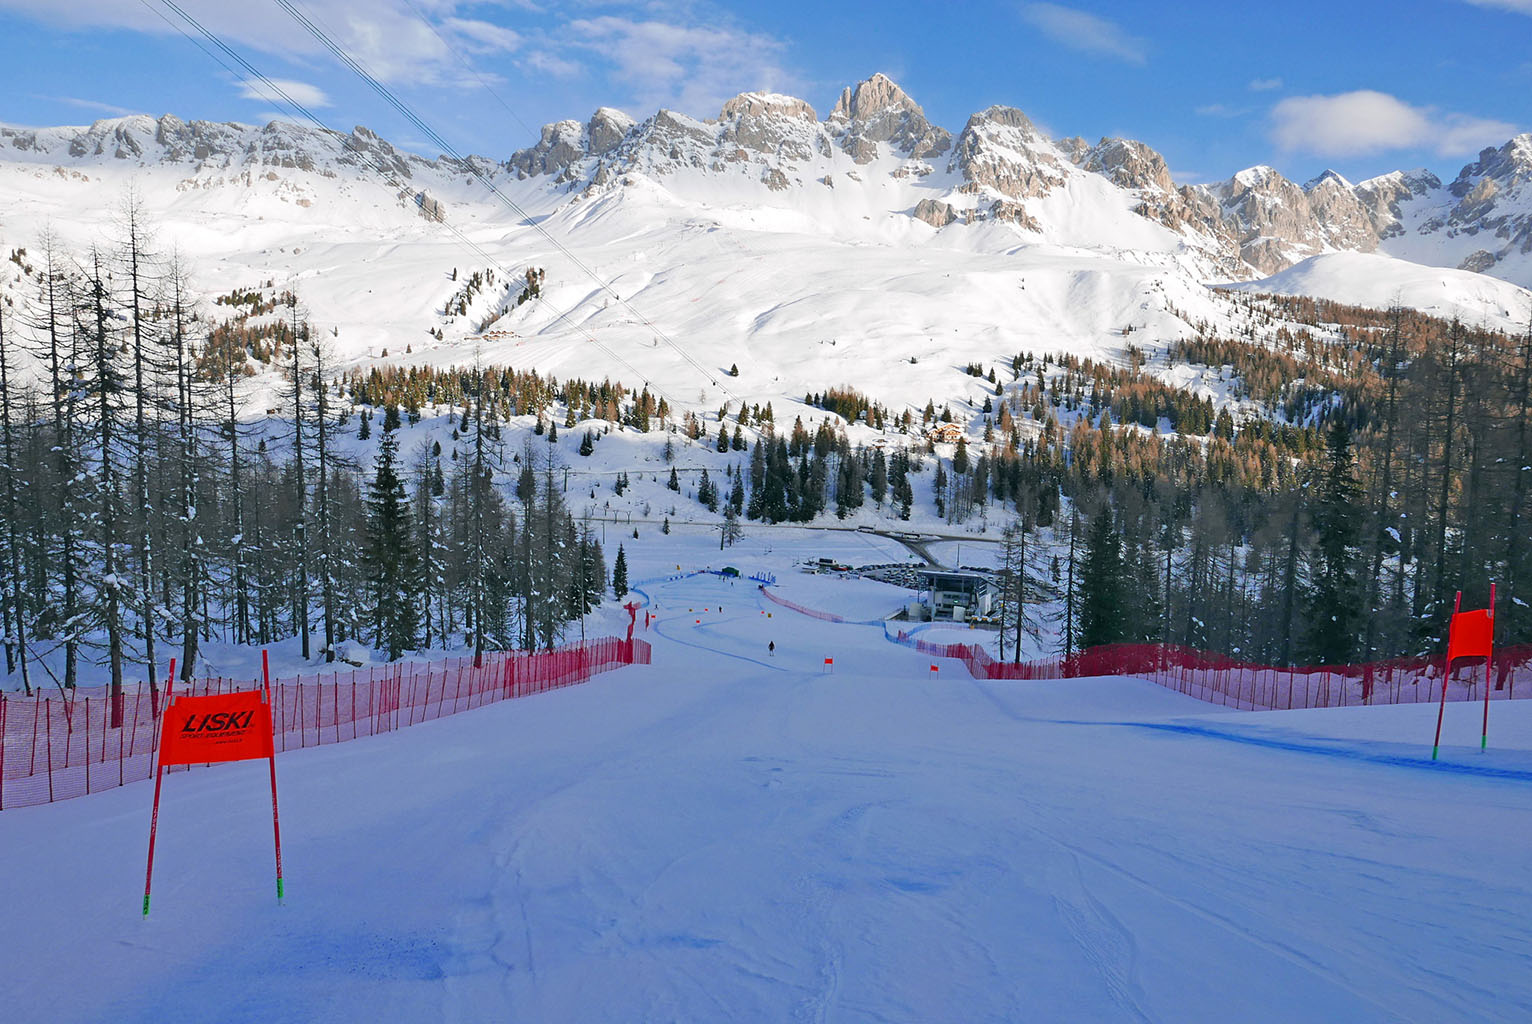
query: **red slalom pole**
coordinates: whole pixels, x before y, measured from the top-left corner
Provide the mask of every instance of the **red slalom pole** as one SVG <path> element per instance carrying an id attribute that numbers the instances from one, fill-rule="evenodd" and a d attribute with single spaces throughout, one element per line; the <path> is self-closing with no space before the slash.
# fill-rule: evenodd
<path id="1" fill-rule="evenodd" d="M 1491 581 L 1490 588 L 1489 615 L 1491 626 L 1491 644 L 1490 651 L 1486 658 L 1486 672 L 1484 698 L 1483 721 L 1481 736 L 1481 753 L 1486 752 L 1487 748 L 1487 726 L 1489 710 L 1490 690 L 1492 682 L 1493 650 L 1493 622 L 1495 607 L 1496 588 L 1495 583 Z"/>
<path id="2" fill-rule="evenodd" d="M 284 888 L 280 842 L 280 835 L 275 764 L 275 745 L 273 741 L 268 748 L 268 754 L 273 810 L 273 822 L 276 874 L 276 887 L 278 903 L 281 904 L 284 894 Z M 268 650 L 262 649 L 262 665 L 263 683 L 268 709 L 272 707 L 272 699 L 269 672 Z"/>
<path id="3" fill-rule="evenodd" d="M 1451 667 L 1451 627 L 1449 619 L 1449 650 L 1444 662 L 1444 672 L 1436 733 L 1433 749 L 1432 760 L 1438 760 L 1439 747 L 1444 715 L 1445 702 Z M 1457 591 L 1455 600 L 1454 615 L 1458 613 L 1461 603 L 1461 591 Z"/>
<path id="4" fill-rule="evenodd" d="M 152 809 L 147 858 L 145 887 L 142 908 L 142 917 L 147 918 L 150 908 L 153 862 L 157 830 L 157 821 L 160 802 L 163 766 L 159 764 L 159 754 L 155 753 L 156 763 L 155 788 Z M 169 672 L 163 709 L 168 712 L 174 681 L 176 660 L 172 657 L 169 663 Z M 162 712 L 161 720 L 162 724 L 165 716 Z"/>

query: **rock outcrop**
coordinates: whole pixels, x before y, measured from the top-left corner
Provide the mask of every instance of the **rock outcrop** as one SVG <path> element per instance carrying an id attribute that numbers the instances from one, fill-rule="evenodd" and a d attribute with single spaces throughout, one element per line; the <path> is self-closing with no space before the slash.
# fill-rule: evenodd
<path id="1" fill-rule="evenodd" d="M 837 136 L 840 147 L 858 163 L 869 163 L 879 155 L 879 144 L 887 144 L 894 153 L 921 159 L 935 157 L 947 152 L 952 144 L 951 134 L 927 121 L 922 109 L 890 79 L 879 73 L 853 87 L 846 87 L 826 120 L 830 131 Z"/>

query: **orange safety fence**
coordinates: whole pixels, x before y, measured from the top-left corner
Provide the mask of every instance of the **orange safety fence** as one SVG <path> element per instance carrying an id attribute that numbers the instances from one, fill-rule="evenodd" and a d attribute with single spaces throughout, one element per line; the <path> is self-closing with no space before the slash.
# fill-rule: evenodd
<path id="1" fill-rule="evenodd" d="M 650 664 L 651 648 L 646 641 L 609 638 L 544 652 L 487 652 L 477 667 L 469 656 L 428 663 L 398 663 L 329 674 L 272 681 L 273 729 L 277 752 L 347 741 L 391 731 L 493 703 L 587 681 L 597 673 L 632 664 Z M 118 726 L 113 726 L 112 701 L 107 687 L 78 687 L 64 695 L 0 695 L 0 810 L 57 801 L 152 778 L 164 695 L 143 687 L 118 697 Z M 259 688 L 261 681 L 211 678 L 176 685 L 174 694 L 198 696 Z"/>

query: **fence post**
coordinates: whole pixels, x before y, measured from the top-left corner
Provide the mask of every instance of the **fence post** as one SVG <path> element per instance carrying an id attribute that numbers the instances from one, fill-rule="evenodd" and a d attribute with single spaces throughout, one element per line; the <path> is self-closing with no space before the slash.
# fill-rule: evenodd
<path id="1" fill-rule="evenodd" d="M 85 758 L 85 794 L 90 795 L 90 752 L 89 747 L 90 725 L 90 699 L 87 695 L 85 699 L 85 722 L 84 726 Z M 1 743 L 4 738 L 0 738 Z"/>
<path id="2" fill-rule="evenodd" d="M 51 716 L 51 698 L 45 700 L 45 716 L 47 720 L 45 731 L 49 796 L 49 803 L 54 801 L 51 751 L 51 727 L 52 723 Z"/>
<path id="3" fill-rule="evenodd" d="M 4 810 L 4 761 L 6 726 L 8 710 L 8 700 L 0 693 L 0 811 Z"/>

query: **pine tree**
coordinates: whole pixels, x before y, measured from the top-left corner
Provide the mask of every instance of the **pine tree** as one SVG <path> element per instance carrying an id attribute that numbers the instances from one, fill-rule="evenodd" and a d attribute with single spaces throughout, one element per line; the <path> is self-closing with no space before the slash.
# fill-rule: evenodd
<path id="1" fill-rule="evenodd" d="M 1104 503 L 1089 523 L 1086 550 L 1081 570 L 1080 627 L 1080 648 L 1086 648 L 1120 642 L 1125 639 L 1125 585 L 1121 538 L 1114 524 L 1111 506 Z"/>
<path id="2" fill-rule="evenodd" d="M 628 567 L 624 547 L 620 542 L 619 550 L 614 563 L 612 575 L 612 587 L 614 595 L 619 601 L 626 596 L 629 590 L 628 579 Z"/>
<path id="3" fill-rule="evenodd" d="M 1353 466 L 1350 429 L 1341 420 L 1332 427 L 1326 439 L 1326 454 L 1313 512 L 1316 540 L 1304 593 L 1305 615 L 1308 626 L 1306 650 L 1315 663 L 1340 664 L 1348 662 L 1356 651 L 1360 593 L 1356 547 L 1361 535 L 1361 497 Z"/>
<path id="4" fill-rule="evenodd" d="M 419 620 L 420 564 L 405 488 L 397 462 L 397 435 L 392 431 L 383 433 L 375 463 L 375 475 L 369 491 L 364 560 L 371 598 L 369 611 L 376 645 L 387 652 L 387 660 L 395 660 L 417 645 Z"/>
<path id="5" fill-rule="evenodd" d="M 10 361 L 7 345 L 5 311 L 0 304 L 0 470 L 4 476 L 4 499 L 8 584 L 3 598 L 7 599 L 5 641 L 7 653 L 7 674 L 15 670 L 18 661 L 25 695 L 32 696 L 27 640 L 27 624 L 28 610 L 24 595 L 18 525 L 21 509 L 18 494 L 16 465 L 17 457 L 13 435 L 9 369 Z"/>

